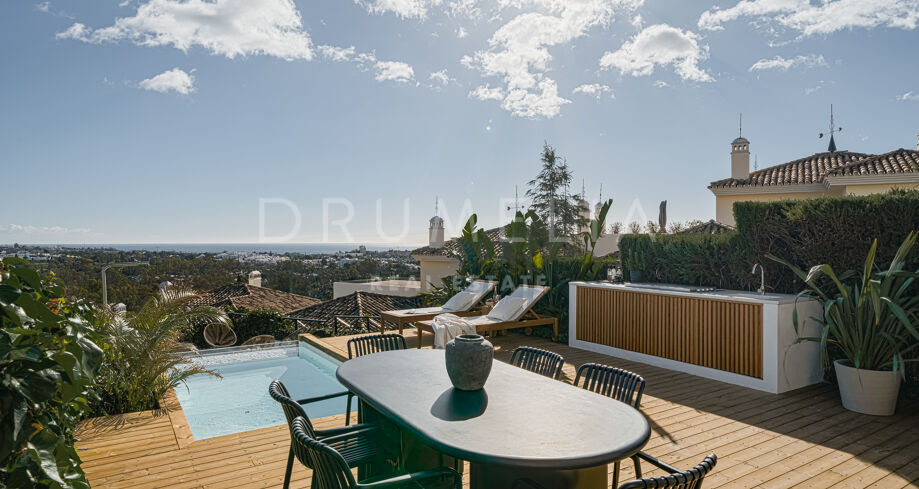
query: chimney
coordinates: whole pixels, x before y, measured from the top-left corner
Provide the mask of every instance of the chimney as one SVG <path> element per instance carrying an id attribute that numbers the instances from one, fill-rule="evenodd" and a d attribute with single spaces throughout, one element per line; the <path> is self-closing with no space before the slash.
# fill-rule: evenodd
<path id="1" fill-rule="evenodd" d="M 437 216 L 435 216 L 430 219 L 429 236 L 429 246 L 432 248 L 441 248 L 444 244 L 444 232 L 443 219 Z"/>
<path id="2" fill-rule="evenodd" d="M 261 287 L 262 285 L 262 280 L 261 273 L 256 270 L 250 272 L 248 276 L 248 286 Z"/>
<path id="3" fill-rule="evenodd" d="M 748 179 L 750 174 L 750 160 L 749 141 L 742 137 L 737 137 L 731 144 L 731 178 L 735 179 L 744 180 Z"/>

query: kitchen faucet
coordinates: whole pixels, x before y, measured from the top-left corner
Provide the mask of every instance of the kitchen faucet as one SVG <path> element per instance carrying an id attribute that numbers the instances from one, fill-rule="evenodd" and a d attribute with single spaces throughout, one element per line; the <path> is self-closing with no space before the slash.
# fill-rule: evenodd
<path id="1" fill-rule="evenodd" d="M 758 267 L 761 273 L 761 283 L 759 289 L 756 291 L 761 295 L 765 295 L 765 285 L 764 270 L 760 263 L 756 263 L 753 267 L 751 274 L 755 274 Z"/>

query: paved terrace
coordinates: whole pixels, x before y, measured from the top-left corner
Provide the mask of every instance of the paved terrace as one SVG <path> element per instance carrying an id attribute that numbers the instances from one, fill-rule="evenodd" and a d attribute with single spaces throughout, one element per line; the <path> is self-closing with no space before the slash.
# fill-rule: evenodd
<path id="1" fill-rule="evenodd" d="M 706 480 L 706 488 L 830 488 L 892 488 L 919 487 L 919 403 L 901 402 L 896 417 L 875 417 L 858 414 L 842 409 L 835 386 L 819 385 L 778 396 L 580 350 L 538 338 L 513 334 L 492 339 L 498 360 L 507 361 L 514 347 L 525 344 L 555 351 L 565 357 L 564 381 L 572 382 L 576 366 L 590 361 L 609 364 L 639 372 L 648 382 L 641 408 L 651 423 L 653 434 L 644 450 L 680 468 L 690 468 L 712 451 L 719 456 L 718 466 Z M 191 440 L 180 411 L 167 414 L 147 412 L 89 420 L 82 425 L 77 446 L 91 484 L 94 488 L 246 488 L 281 487 L 290 439 L 285 425 L 198 441 Z M 318 340 L 326 350 L 344 357 L 347 337 Z M 310 471 L 295 464 L 292 487 L 309 487 Z M 317 428 L 343 424 L 343 415 L 317 420 Z M 623 462 L 623 480 L 631 478 L 631 462 Z M 409 347 L 416 346 L 414 331 L 406 330 Z"/>

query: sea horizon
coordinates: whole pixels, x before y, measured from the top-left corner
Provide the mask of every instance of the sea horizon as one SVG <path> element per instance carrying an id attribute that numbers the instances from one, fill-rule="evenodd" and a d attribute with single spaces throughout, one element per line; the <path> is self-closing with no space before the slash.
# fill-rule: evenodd
<path id="1" fill-rule="evenodd" d="M 352 251 L 364 245 L 367 251 L 402 251 L 414 249 L 422 245 L 373 243 L 358 243 L 353 243 L 84 243 L 17 243 L 21 246 L 28 247 L 47 247 L 81 249 L 112 249 L 124 251 L 176 252 L 183 253 L 204 253 L 243 252 L 285 254 L 291 253 L 308 254 L 329 254 Z M 14 243 L 8 243 L 1 246 L 13 246 Z"/>

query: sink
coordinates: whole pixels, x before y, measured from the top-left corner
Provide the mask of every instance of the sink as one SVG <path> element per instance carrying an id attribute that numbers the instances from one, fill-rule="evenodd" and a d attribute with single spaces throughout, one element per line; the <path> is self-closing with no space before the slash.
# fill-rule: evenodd
<path id="1" fill-rule="evenodd" d="M 719 290 L 717 287 L 709 286 L 698 286 L 673 284 L 651 283 L 630 283 L 624 283 L 625 287 L 640 289 L 653 290 L 670 291 L 694 293 L 711 292 Z"/>

